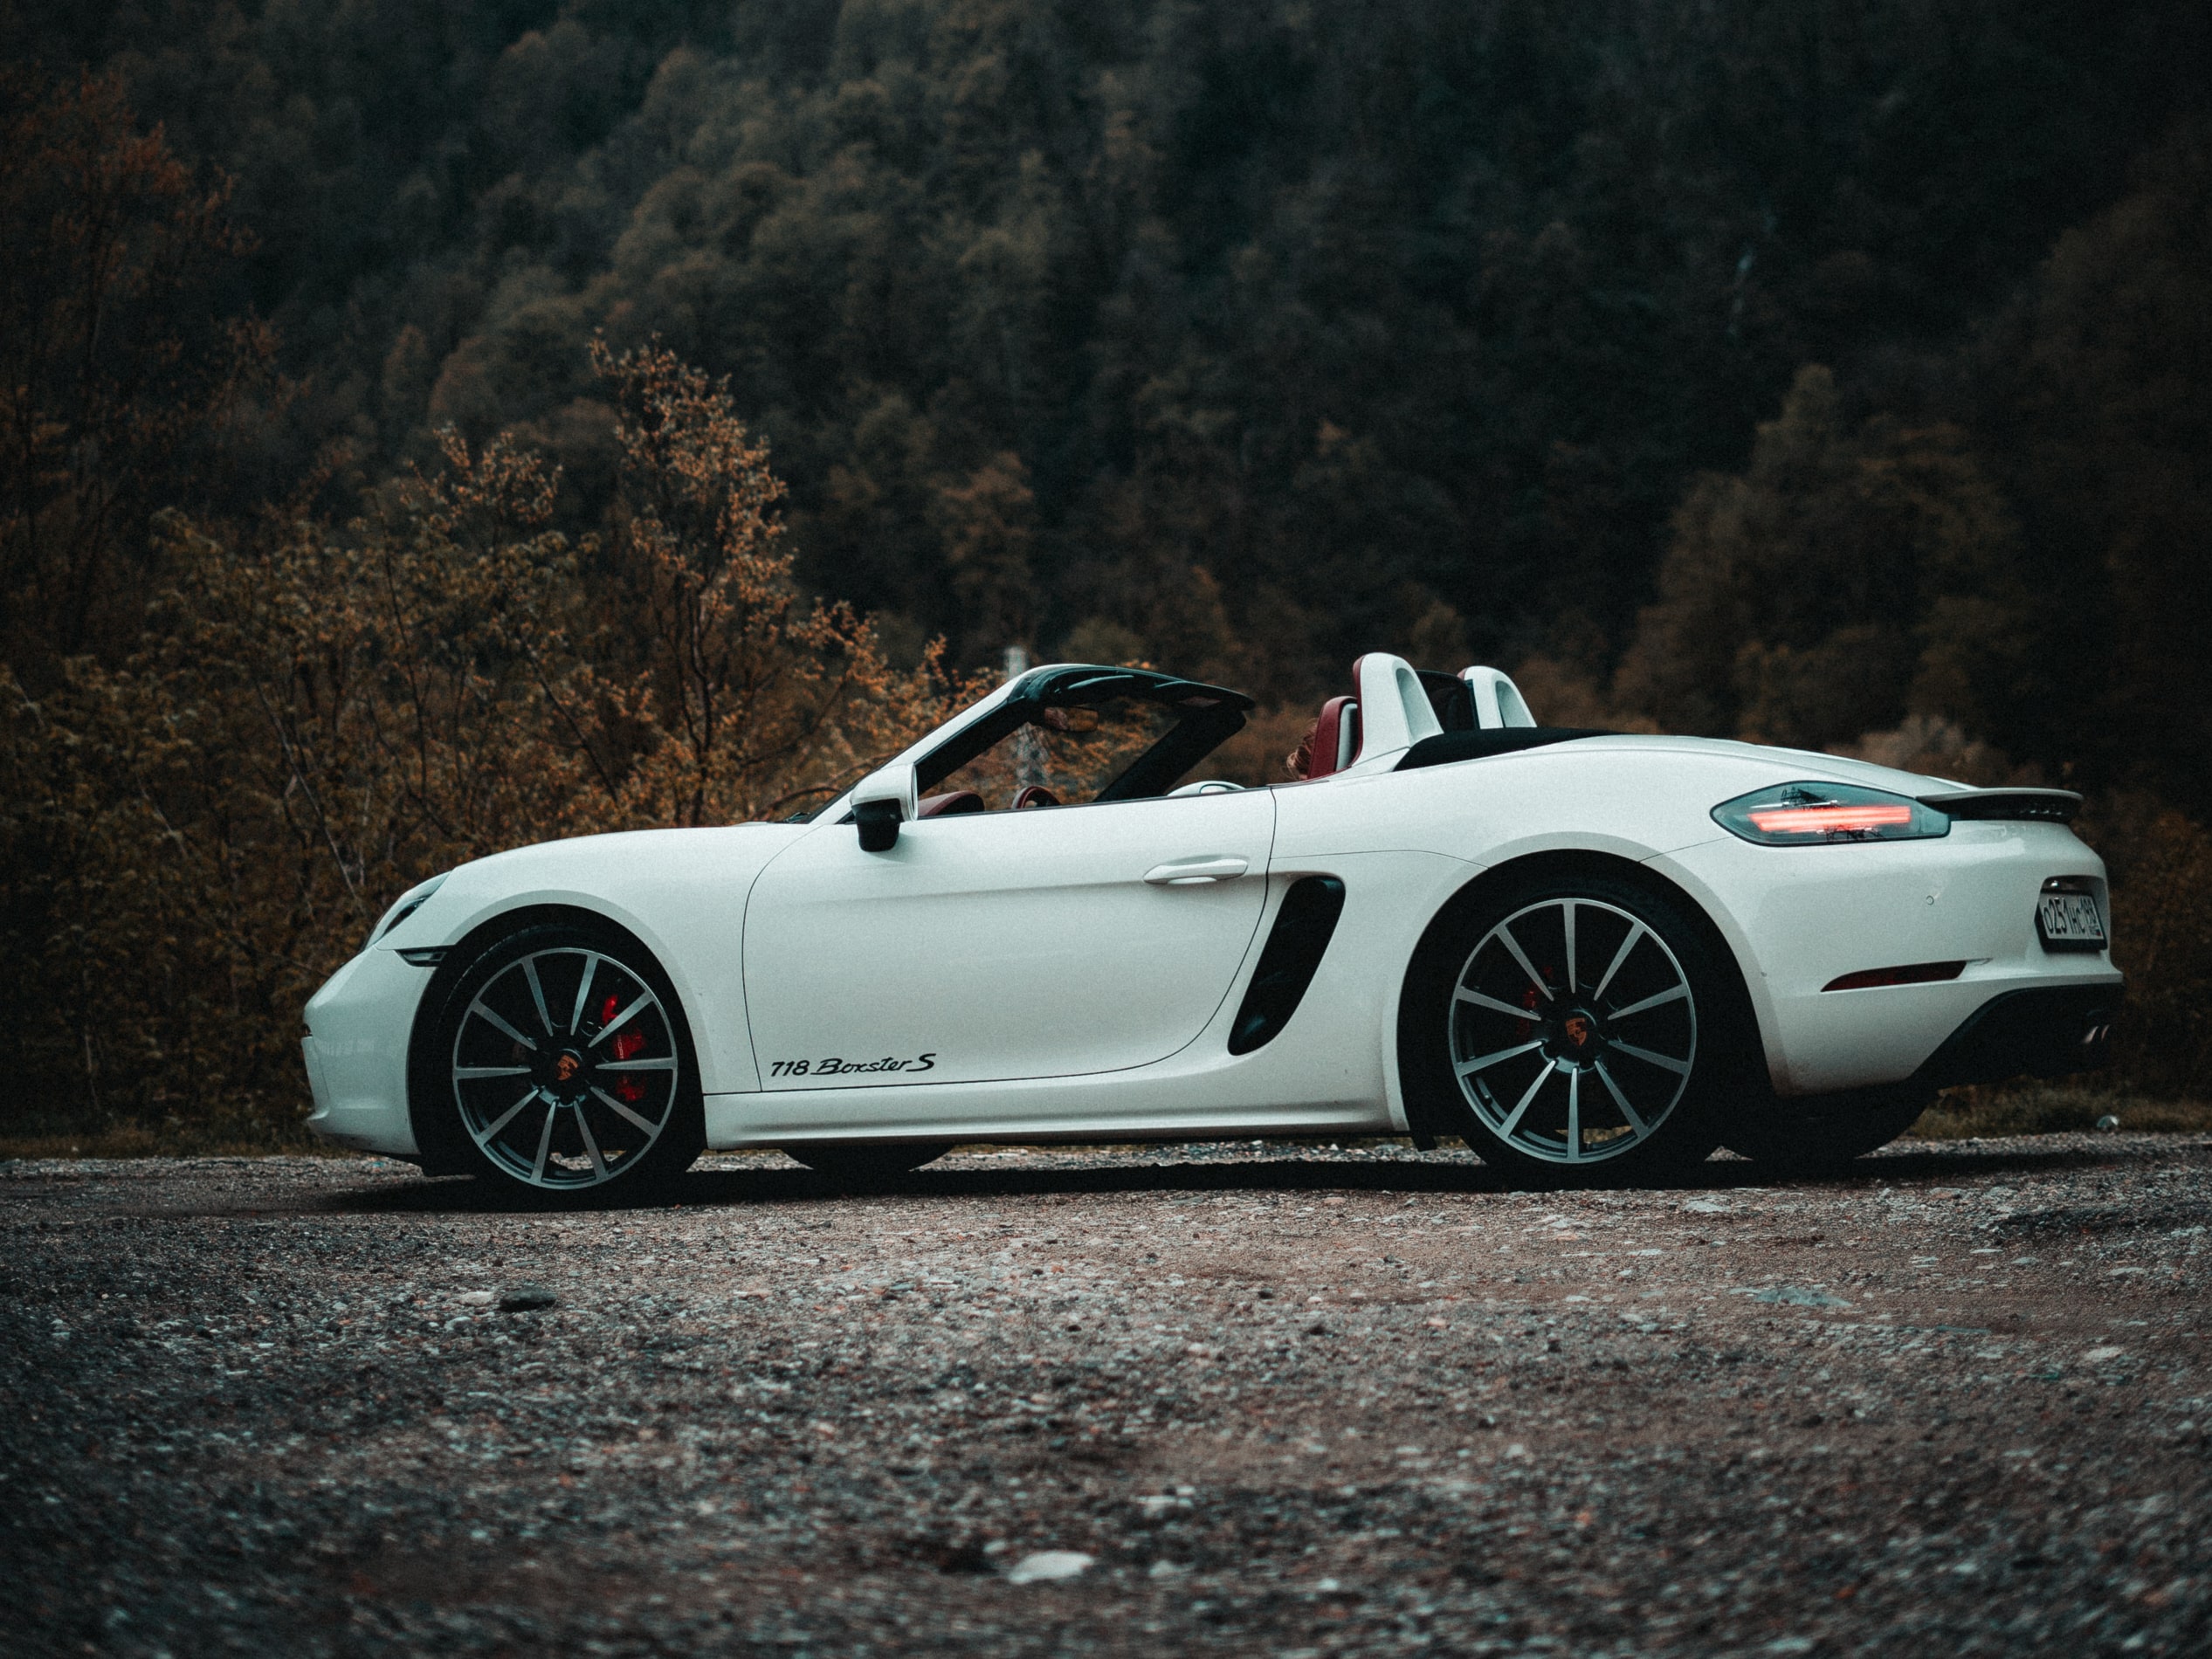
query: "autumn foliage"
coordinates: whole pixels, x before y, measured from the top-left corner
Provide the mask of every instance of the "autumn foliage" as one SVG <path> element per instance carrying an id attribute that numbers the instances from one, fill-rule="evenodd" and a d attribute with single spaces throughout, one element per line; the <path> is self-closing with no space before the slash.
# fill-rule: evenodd
<path id="1" fill-rule="evenodd" d="M 781 488 L 722 389 L 663 351 L 602 352 L 596 361 L 610 393 L 620 473 L 609 530 L 574 539 L 549 527 L 559 477 L 540 457 L 504 437 L 474 451 L 449 432 L 438 469 L 380 491 L 371 513 L 344 525 L 272 517 L 243 535 L 207 528 L 175 512 L 158 519 L 154 557 L 162 579 L 141 643 L 117 666 L 76 656 L 43 697 L 0 674 L 0 854 L 44 879 L 10 884 L 4 995 L 30 1017 L 24 1049 L 48 1112 L 58 1097 L 95 1120 L 219 1122 L 231 1133 L 280 1138 L 298 1117 L 297 1009 L 402 890 L 433 871 L 522 843 L 601 830 L 780 816 L 821 800 L 943 718 L 955 694 L 933 653 L 912 671 L 889 667 L 865 620 L 796 592 L 774 512 Z"/>

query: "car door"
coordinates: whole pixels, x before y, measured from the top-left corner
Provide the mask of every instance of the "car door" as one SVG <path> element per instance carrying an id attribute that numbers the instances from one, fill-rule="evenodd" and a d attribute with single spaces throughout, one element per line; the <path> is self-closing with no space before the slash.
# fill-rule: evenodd
<path id="1" fill-rule="evenodd" d="M 889 852 L 864 852 L 852 824 L 824 824 L 770 863 L 754 887 L 746 912 L 743 953 L 748 1018 L 765 1089 L 1052 1077 L 1116 1070 L 1164 1058 L 1192 1042 L 1227 996 L 1260 919 L 1275 815 L 1271 792 L 1258 790 L 922 819 L 905 825 Z"/>

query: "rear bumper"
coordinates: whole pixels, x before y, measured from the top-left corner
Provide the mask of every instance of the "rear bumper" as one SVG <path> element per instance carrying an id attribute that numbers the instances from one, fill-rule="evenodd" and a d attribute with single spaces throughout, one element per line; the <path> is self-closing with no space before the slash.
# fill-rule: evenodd
<path id="1" fill-rule="evenodd" d="M 2056 1077 L 2098 1069 L 2107 1064 L 2111 1028 L 2123 995 L 2118 981 L 2101 984 L 2016 989 L 1994 997 L 1970 1014 L 1915 1073 L 1915 1080 L 1936 1087 L 2002 1082 L 2022 1076 Z"/>
<path id="2" fill-rule="evenodd" d="M 1726 836 L 1650 862 L 1704 905 L 1735 948 L 1767 1050 L 1771 1080 L 1780 1097 L 1820 1096 L 1915 1080 L 1983 1009 L 2022 993 L 2078 993 L 2092 1007 L 2114 1005 L 2122 979 L 2105 952 L 2050 951 L 2039 938 L 2036 919 L 2042 884 L 2052 877 L 2085 877 L 2108 918 L 2102 864 L 2061 823 L 1961 821 L 1940 839 L 1808 848 L 1764 848 Z M 1895 964 L 1963 963 L 1954 979 L 1830 989 L 1838 980 Z M 2022 1045 L 2007 1024 L 1946 1062 L 1947 1070 L 1980 1070 L 2011 1063 L 2002 1050 Z M 2029 1043 L 2023 1062 L 2002 1075 L 2060 1063 L 2050 1048 Z"/>

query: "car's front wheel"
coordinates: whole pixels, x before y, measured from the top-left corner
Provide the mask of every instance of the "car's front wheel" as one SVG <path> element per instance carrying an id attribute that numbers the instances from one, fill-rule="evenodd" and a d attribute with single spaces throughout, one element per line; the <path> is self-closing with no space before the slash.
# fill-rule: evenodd
<path id="1" fill-rule="evenodd" d="M 1427 1105 L 1431 1120 L 1455 1123 L 1473 1151 L 1537 1185 L 1660 1180 L 1680 1174 L 1711 1154 L 1726 1099 L 1743 1075 L 1742 1045 L 1723 969 L 1701 933 L 1676 903 L 1640 885 L 1595 873 L 1524 880 L 1458 907 L 1431 933 L 1409 979 L 1401 1050 L 1410 1098 Z"/>
<path id="2" fill-rule="evenodd" d="M 675 995 L 658 964 L 631 940 L 588 926 L 557 923 L 526 926 L 482 947 L 450 981 L 417 1070 L 419 1085 L 430 1093 L 427 1128 L 444 1144 L 444 1162 L 505 1187 L 556 1200 L 637 1194 L 688 1167 L 704 1145 L 702 1108 L 690 1036 Z"/>

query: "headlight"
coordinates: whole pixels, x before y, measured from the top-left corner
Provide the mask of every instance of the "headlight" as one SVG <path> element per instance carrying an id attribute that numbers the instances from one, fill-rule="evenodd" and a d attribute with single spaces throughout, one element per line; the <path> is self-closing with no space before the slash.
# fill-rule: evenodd
<path id="1" fill-rule="evenodd" d="M 1951 818 L 1912 798 L 1868 788 L 1836 783 L 1802 781 L 1771 787 L 1728 801 L 1713 809 L 1711 816 L 1720 825 L 1742 839 L 1763 845 L 1792 845 L 1935 838 L 1948 835 Z"/>
<path id="2" fill-rule="evenodd" d="M 370 934 L 368 943 L 372 945 L 392 931 L 408 918 L 441 886 L 450 872 L 441 872 L 404 892 L 385 913 Z"/>

